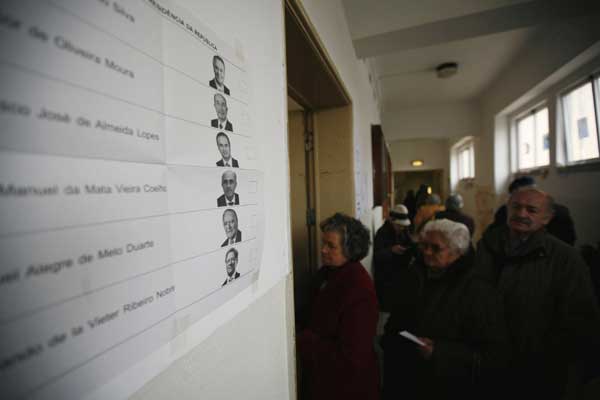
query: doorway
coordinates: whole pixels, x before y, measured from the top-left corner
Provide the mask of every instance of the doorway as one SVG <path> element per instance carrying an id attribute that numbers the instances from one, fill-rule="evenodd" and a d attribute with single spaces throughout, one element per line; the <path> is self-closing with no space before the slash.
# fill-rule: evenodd
<path id="1" fill-rule="evenodd" d="M 394 205 L 403 204 L 405 197 L 409 190 L 412 190 L 416 193 L 421 184 L 423 184 L 431 188 L 431 192 L 439 195 L 441 199 L 445 199 L 446 195 L 443 191 L 443 170 L 438 170 L 394 172 Z"/>
<path id="2" fill-rule="evenodd" d="M 354 215 L 354 194 L 352 108 L 350 99 L 334 67 L 322 46 L 298 0 L 285 0 L 286 57 L 288 100 L 288 143 L 290 174 L 290 213 L 294 291 L 294 308 L 297 329 L 303 327 L 311 294 L 311 282 L 320 265 L 320 233 L 319 222 L 338 211 Z"/>

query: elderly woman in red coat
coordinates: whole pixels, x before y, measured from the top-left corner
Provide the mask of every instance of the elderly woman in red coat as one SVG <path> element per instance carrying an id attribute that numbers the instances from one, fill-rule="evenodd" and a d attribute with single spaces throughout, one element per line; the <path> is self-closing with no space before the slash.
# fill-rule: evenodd
<path id="1" fill-rule="evenodd" d="M 373 345 L 378 317 L 378 307 L 373 282 L 360 262 L 367 254 L 370 243 L 370 237 L 367 228 L 359 221 L 346 215 L 337 213 L 321 223 L 322 237 L 322 246 L 321 250 L 323 265 L 318 274 L 319 285 L 312 304 L 308 327 L 300 333 L 297 339 L 298 354 L 308 399 L 375 400 L 379 398 L 379 376 L 377 360 Z"/>

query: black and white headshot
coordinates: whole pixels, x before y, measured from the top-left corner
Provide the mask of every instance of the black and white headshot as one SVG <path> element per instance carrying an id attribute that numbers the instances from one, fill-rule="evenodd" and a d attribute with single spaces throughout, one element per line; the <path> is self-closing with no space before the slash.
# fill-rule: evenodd
<path id="1" fill-rule="evenodd" d="M 229 170 L 222 173 L 222 186 L 224 194 L 220 196 L 217 200 L 217 207 L 239 205 L 239 195 L 235 191 L 237 187 L 237 177 L 234 171 Z"/>
<path id="2" fill-rule="evenodd" d="M 215 55 L 212 62 L 213 66 L 214 74 L 214 78 L 209 81 L 209 85 L 213 88 L 222 92 L 230 96 L 230 91 L 224 83 L 225 79 L 225 64 L 223 59 L 219 56 Z"/>
<path id="3" fill-rule="evenodd" d="M 222 130 L 233 131 L 232 123 L 228 120 L 227 115 L 228 109 L 226 100 L 224 96 L 217 92 L 214 96 L 214 105 L 217 116 L 217 118 L 211 120 L 211 126 Z"/>
<path id="4" fill-rule="evenodd" d="M 223 247 L 237 243 L 241 242 L 242 238 L 242 232 L 238 228 L 238 218 L 236 212 L 232 209 L 228 209 L 224 211 L 222 219 L 225 232 L 226 236 L 226 240 L 222 243 L 221 247 Z"/>
<path id="5" fill-rule="evenodd" d="M 238 161 L 231 156 L 231 145 L 229 137 L 223 132 L 219 132 L 216 136 L 216 141 L 218 149 L 221 155 L 221 160 L 217 161 L 216 164 L 217 166 L 226 167 L 231 167 L 238 168 L 239 166 Z"/>
<path id="6" fill-rule="evenodd" d="M 221 286 L 225 286 L 227 284 L 240 277 L 240 273 L 236 271 L 238 260 L 238 251 L 234 248 L 232 248 L 227 251 L 225 258 L 227 277 Z"/>

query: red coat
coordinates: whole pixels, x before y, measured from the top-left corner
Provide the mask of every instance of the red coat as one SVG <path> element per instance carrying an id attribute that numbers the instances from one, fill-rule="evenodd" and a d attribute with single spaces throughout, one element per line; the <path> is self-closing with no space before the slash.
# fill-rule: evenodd
<path id="1" fill-rule="evenodd" d="M 325 269 L 319 272 L 327 275 L 325 285 L 318 291 L 312 305 L 310 320 L 307 328 L 298 335 L 297 342 L 298 354 L 300 358 L 303 378 L 307 383 L 308 398 L 312 400 L 333 400 L 337 399 L 350 400 L 377 400 L 379 396 L 379 375 L 377 359 L 374 350 L 374 340 L 378 318 L 378 309 L 374 286 L 370 277 L 360 262 L 350 262 L 341 267 Z"/>

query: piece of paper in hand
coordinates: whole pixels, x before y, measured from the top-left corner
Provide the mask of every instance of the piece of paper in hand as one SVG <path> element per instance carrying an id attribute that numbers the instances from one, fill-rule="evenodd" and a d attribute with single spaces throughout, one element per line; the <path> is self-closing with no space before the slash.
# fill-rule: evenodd
<path id="1" fill-rule="evenodd" d="M 421 346 L 425 346 L 426 344 L 414 335 L 409 332 L 405 330 L 398 333 L 400 335 L 408 339 Z"/>

